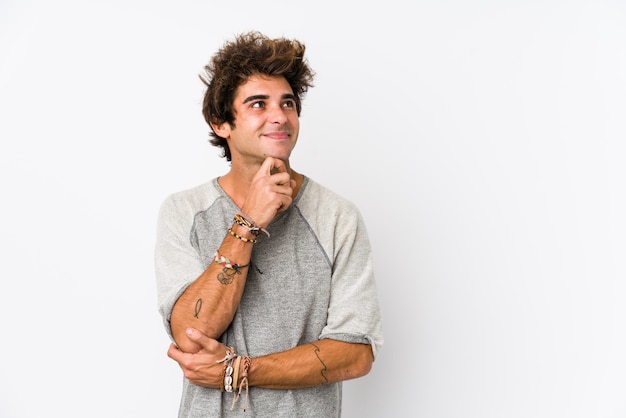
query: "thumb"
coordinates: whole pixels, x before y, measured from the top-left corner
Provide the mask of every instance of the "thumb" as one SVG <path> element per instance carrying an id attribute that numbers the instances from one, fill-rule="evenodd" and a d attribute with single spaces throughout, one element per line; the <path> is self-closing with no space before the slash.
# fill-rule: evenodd
<path id="1" fill-rule="evenodd" d="M 212 352 L 219 349 L 222 345 L 220 342 L 208 336 L 201 331 L 191 327 L 186 329 L 186 335 L 191 341 L 196 343 L 201 346 L 204 350 L 208 352 Z"/>
<path id="2" fill-rule="evenodd" d="M 204 346 L 202 343 L 203 337 L 208 338 L 201 332 L 196 329 L 192 328 L 187 328 L 186 330 L 186 334 L 189 339 Z"/>

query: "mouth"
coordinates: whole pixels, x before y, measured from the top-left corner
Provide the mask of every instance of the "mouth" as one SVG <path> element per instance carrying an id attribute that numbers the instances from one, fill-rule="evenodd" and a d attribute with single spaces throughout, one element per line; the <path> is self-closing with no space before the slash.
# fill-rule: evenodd
<path id="1" fill-rule="evenodd" d="M 274 132 L 271 132 L 263 134 L 266 137 L 276 140 L 285 140 L 290 138 L 291 134 L 287 132 L 283 131 L 278 131 Z"/>

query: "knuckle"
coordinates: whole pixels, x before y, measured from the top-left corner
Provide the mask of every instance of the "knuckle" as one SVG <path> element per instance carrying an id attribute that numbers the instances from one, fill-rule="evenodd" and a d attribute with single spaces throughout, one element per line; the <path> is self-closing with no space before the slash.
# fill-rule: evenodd
<path id="1" fill-rule="evenodd" d="M 182 360 L 181 362 L 180 360 L 180 365 L 186 370 L 193 370 L 195 367 L 195 365 L 193 361 L 186 360 Z"/>

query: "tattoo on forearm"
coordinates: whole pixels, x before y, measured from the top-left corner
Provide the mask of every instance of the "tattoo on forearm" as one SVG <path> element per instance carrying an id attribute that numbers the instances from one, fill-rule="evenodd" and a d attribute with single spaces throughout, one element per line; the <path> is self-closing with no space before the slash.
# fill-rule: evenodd
<path id="1" fill-rule="evenodd" d="M 326 376 L 327 367 L 319 355 L 320 349 L 315 344 L 311 343 L 310 343 L 314 348 L 315 346 L 315 353 L 318 359 L 322 366 L 322 368 L 320 371 L 320 373 L 325 382 L 328 383 L 328 380 Z"/>
<path id="2" fill-rule="evenodd" d="M 223 271 L 217 275 L 217 279 L 221 283 L 226 285 L 232 283 L 236 274 L 241 274 L 241 272 L 238 268 L 236 269 L 230 269 L 226 267 L 224 267 Z"/>
<path id="3" fill-rule="evenodd" d="M 195 307 L 195 312 L 194 316 L 195 318 L 199 318 L 199 314 L 202 306 L 202 300 L 201 298 L 197 300 Z"/>

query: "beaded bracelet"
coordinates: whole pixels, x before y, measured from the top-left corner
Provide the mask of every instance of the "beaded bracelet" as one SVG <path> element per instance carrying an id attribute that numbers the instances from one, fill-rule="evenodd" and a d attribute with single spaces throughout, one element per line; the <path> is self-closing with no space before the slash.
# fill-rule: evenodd
<path id="1" fill-rule="evenodd" d="M 234 232 L 233 230 L 229 228 L 228 231 L 231 235 L 240 240 L 246 243 L 251 243 L 253 244 L 257 242 L 257 240 L 255 239 L 249 239 L 245 237 L 243 237 Z"/>

